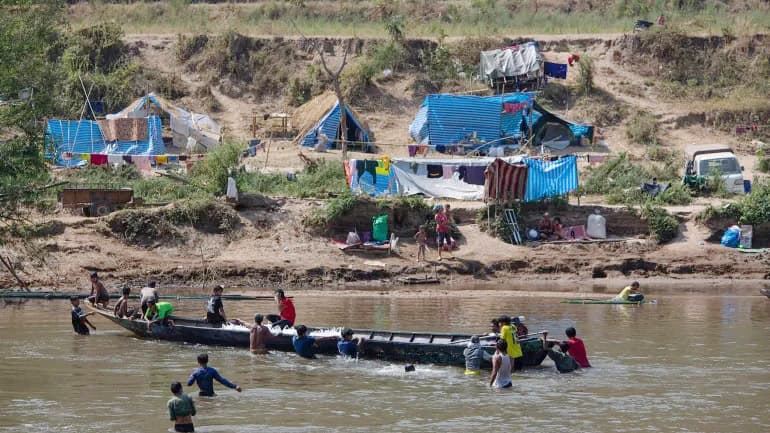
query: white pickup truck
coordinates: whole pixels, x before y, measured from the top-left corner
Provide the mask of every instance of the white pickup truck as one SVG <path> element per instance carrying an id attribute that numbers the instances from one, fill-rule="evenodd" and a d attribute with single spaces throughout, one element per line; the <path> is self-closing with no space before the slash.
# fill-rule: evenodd
<path id="1" fill-rule="evenodd" d="M 744 194 L 744 187 L 743 168 L 733 152 L 728 146 L 722 145 L 698 145 L 687 147 L 685 151 L 686 155 L 685 178 L 685 183 L 690 179 L 697 178 L 704 179 L 709 177 L 715 172 L 719 172 L 724 182 L 725 190 L 732 193 L 740 194 Z"/>

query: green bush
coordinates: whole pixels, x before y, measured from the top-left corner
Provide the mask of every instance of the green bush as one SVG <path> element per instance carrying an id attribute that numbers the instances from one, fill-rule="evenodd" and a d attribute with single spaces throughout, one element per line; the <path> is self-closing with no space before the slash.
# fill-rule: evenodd
<path id="1" fill-rule="evenodd" d="M 741 224 L 745 224 L 758 225 L 770 222 L 770 182 L 765 180 L 754 183 L 752 187 L 752 193 L 741 197 L 736 202 L 717 207 L 709 206 L 695 218 L 700 222 L 705 222 L 714 219 L 729 219 L 734 220 Z"/>
<path id="2" fill-rule="evenodd" d="M 770 157 L 768 157 L 764 149 L 759 149 L 756 154 L 757 160 L 756 167 L 758 171 L 765 173 L 770 173 Z"/>
<path id="3" fill-rule="evenodd" d="M 325 161 L 319 161 L 316 166 L 298 174 L 295 180 L 289 180 L 285 174 L 279 173 L 239 173 L 236 179 L 239 189 L 245 192 L 257 192 L 269 195 L 281 195 L 302 198 L 327 198 L 345 194 L 349 191 L 345 176 L 343 165 L 338 161 Z"/>
<path id="4" fill-rule="evenodd" d="M 307 216 L 305 220 L 306 224 L 312 227 L 321 228 L 327 227 L 334 221 L 340 218 L 355 208 L 359 203 L 363 202 L 365 198 L 353 194 L 348 191 L 330 200 L 323 206 L 316 209 Z"/>
<path id="5" fill-rule="evenodd" d="M 224 143 L 207 153 L 206 158 L 194 165 L 189 177 L 193 183 L 202 187 L 211 193 L 216 194 L 223 194 L 226 189 L 228 176 L 237 166 L 241 152 L 245 149 L 244 145 L 233 143 Z"/>
<path id="6" fill-rule="evenodd" d="M 656 119 L 651 113 L 644 111 L 640 111 L 631 117 L 626 126 L 626 136 L 634 143 L 645 145 L 655 145 L 658 141 L 658 127 Z"/>
<path id="7" fill-rule="evenodd" d="M 678 235 L 679 227 L 679 222 L 664 209 L 647 203 L 642 209 L 642 218 L 647 221 L 650 234 L 660 243 L 666 243 L 672 240 Z"/>

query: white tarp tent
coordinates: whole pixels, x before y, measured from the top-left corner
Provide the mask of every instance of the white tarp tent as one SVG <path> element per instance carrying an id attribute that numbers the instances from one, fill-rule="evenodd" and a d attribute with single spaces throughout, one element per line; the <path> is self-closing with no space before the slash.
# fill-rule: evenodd
<path id="1" fill-rule="evenodd" d="M 123 110 L 117 113 L 107 115 L 106 119 L 129 118 L 139 118 L 146 117 L 152 114 L 167 114 L 170 120 L 170 128 L 173 134 L 173 143 L 175 147 L 186 148 L 193 153 L 200 144 L 206 151 L 218 146 L 221 140 L 221 127 L 207 115 L 191 112 L 151 93 L 138 99 Z"/>
<path id="2" fill-rule="evenodd" d="M 480 61 L 480 76 L 486 80 L 536 74 L 540 71 L 543 62 L 543 58 L 537 42 L 528 42 L 516 46 L 481 52 Z"/>
<path id="3" fill-rule="evenodd" d="M 483 200 L 484 192 L 483 175 L 479 180 L 477 172 L 485 170 L 496 158 L 465 158 L 443 159 L 405 158 L 403 159 L 393 159 L 391 165 L 398 189 L 398 194 L 403 196 L 421 194 L 430 197 L 463 200 Z M 442 175 L 438 177 L 429 177 L 430 167 L 442 166 Z M 524 157 L 520 156 L 500 158 L 509 163 L 521 163 Z M 465 170 L 476 172 L 475 179 L 462 178 Z"/>

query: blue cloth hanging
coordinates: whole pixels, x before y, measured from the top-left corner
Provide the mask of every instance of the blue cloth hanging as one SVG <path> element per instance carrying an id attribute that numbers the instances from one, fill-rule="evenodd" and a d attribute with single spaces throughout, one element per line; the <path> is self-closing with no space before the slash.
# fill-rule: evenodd
<path id="1" fill-rule="evenodd" d="M 563 79 L 567 78 L 567 64 L 561 64 L 548 62 L 544 62 L 545 75 L 555 78 Z"/>

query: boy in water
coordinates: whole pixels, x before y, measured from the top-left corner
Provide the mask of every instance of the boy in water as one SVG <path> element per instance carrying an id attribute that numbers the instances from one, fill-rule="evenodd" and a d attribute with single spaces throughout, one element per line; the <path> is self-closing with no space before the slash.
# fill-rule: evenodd
<path id="1" fill-rule="evenodd" d="M 254 317 L 254 324 L 249 324 L 239 319 L 233 319 L 232 322 L 246 327 L 250 329 L 250 351 L 254 354 L 267 354 L 266 342 L 272 335 L 267 326 L 263 325 L 264 315 L 257 313 Z"/>
<path id="2" fill-rule="evenodd" d="M 213 381 L 216 380 L 223 385 L 229 388 L 234 389 L 238 392 L 242 391 L 241 387 L 229 381 L 225 378 L 221 376 L 217 370 L 207 366 L 209 359 L 207 354 L 200 354 L 197 358 L 199 367 L 194 370 L 188 379 L 187 386 L 192 386 L 194 382 L 198 384 L 199 390 L 199 396 L 204 397 L 211 397 L 215 396 L 213 385 Z"/>
<path id="3" fill-rule="evenodd" d="M 187 394 L 183 393 L 182 385 L 178 382 L 171 383 L 171 391 L 174 397 L 169 400 L 167 404 L 170 421 L 174 422 L 174 432 L 194 432 L 194 426 L 191 417 L 196 415 L 196 411 L 193 400 Z"/>
<path id="4" fill-rule="evenodd" d="M 425 260 L 428 238 L 426 230 L 424 226 L 420 226 L 417 233 L 414 237 L 418 245 L 417 262 L 419 263 Z"/>
<path id="5" fill-rule="evenodd" d="M 479 336 L 473 335 L 463 352 L 465 358 L 466 366 L 465 375 L 479 375 L 482 361 L 486 360 L 487 361 L 491 360 L 492 356 L 483 349 L 480 344 L 480 340 Z"/>
<path id="6" fill-rule="evenodd" d="M 344 357 L 357 358 L 358 354 L 362 351 L 362 347 L 364 342 L 364 338 L 353 339 L 354 331 L 350 328 L 344 328 L 341 332 L 341 340 L 338 341 L 337 346 L 339 354 Z"/>
<path id="7" fill-rule="evenodd" d="M 568 327 L 565 332 L 568 338 L 567 342 L 569 345 L 568 353 L 572 356 L 581 368 L 590 368 L 591 366 L 587 358 L 587 352 L 583 340 L 576 336 L 576 331 L 574 327 Z"/>
<path id="8" fill-rule="evenodd" d="M 90 335 L 89 326 L 94 330 L 97 329 L 88 321 L 87 317 L 94 314 L 93 312 L 88 313 L 84 313 L 82 309 L 79 305 L 79 300 L 78 296 L 71 296 L 70 301 L 72 306 L 71 313 L 71 319 L 73 328 L 75 332 L 81 335 Z"/>

